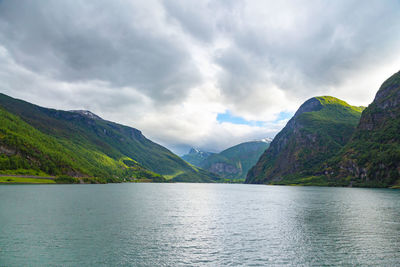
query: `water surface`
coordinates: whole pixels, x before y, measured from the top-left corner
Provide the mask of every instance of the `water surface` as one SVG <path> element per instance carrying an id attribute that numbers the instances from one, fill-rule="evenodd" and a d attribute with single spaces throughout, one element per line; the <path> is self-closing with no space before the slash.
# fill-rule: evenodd
<path id="1" fill-rule="evenodd" d="M 250 185 L 208 184 L 109 184 L 101 185 L 0 185 L 0 266 L 49 265 L 76 266 L 128 265 L 149 266 L 215 266 L 316 265 L 370 265 L 383 266 L 400 265 L 400 190 L 314 187 L 289 187 Z"/>

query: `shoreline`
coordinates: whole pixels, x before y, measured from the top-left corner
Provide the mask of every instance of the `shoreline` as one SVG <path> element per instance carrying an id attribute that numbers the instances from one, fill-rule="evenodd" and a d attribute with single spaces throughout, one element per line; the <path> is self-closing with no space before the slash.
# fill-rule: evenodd
<path id="1" fill-rule="evenodd" d="M 113 183 L 94 183 L 93 180 L 84 181 L 80 178 L 78 183 L 70 183 L 56 182 L 56 177 L 35 176 L 29 175 L 0 175 L 0 185 L 19 185 L 17 184 L 26 185 L 46 185 L 53 184 L 51 185 L 74 184 L 115 184 Z M 301 186 L 308 187 L 312 186 L 319 187 L 331 187 L 354 188 L 373 188 L 380 189 L 384 188 L 389 189 L 400 189 L 400 185 L 396 185 L 389 187 L 374 187 L 352 186 L 336 186 L 322 185 L 300 184 L 248 184 L 251 185 L 257 185 L 280 186 L 294 186 L 296 187 Z M 122 181 L 118 183 L 152 183 L 154 182 L 143 180 L 138 180 L 136 181 Z M 214 183 L 217 184 L 246 184 L 244 183 Z M 15 180 L 12 178 L 18 178 Z M 171 183 L 170 181 L 166 183 Z"/>

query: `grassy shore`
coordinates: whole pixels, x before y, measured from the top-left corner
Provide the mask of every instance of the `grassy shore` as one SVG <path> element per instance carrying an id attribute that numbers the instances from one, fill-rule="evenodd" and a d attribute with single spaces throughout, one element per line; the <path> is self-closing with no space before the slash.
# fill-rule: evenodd
<path id="1" fill-rule="evenodd" d="M 28 177 L 24 177 L 4 176 L 0 176 L 0 183 L 13 184 L 55 184 L 55 181 L 52 179 L 34 178 Z"/>

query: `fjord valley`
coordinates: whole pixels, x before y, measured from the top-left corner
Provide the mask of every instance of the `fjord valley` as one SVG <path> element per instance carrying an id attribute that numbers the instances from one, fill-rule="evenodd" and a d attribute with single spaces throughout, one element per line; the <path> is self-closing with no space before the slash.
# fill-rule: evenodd
<path id="1" fill-rule="evenodd" d="M 271 140 L 254 141 L 242 143 L 217 153 L 212 153 L 193 149 L 181 159 L 170 151 L 146 138 L 139 130 L 105 120 L 87 110 L 65 111 L 45 108 L 0 94 L 0 172 L 3 177 L 1 182 L 22 182 L 25 174 L 30 179 L 53 176 L 53 180 L 39 180 L 35 182 L 50 182 L 71 183 L 86 182 L 95 183 L 128 181 L 145 182 L 241 182 L 256 184 L 391 187 L 399 187 L 400 167 L 400 120 L 400 73 L 396 73 L 382 84 L 373 102 L 367 107 L 352 106 L 344 101 L 331 96 L 314 97 L 304 102 L 282 130 Z"/>
<path id="2" fill-rule="evenodd" d="M 400 183 L 400 71 L 384 82 L 377 93 L 373 102 L 366 108 L 352 106 L 343 101 L 333 97 L 315 97 L 305 102 L 299 109 L 294 116 L 274 139 L 270 146 L 260 158 L 256 165 L 248 172 L 246 183 L 345 186 L 397 187 Z"/>
<path id="3" fill-rule="evenodd" d="M 266 138 L 262 140 L 245 142 L 226 149 L 218 153 L 212 153 L 199 150 L 193 148 L 185 155 L 181 158 L 192 164 L 203 169 L 216 174 L 225 179 L 226 182 L 244 182 L 248 171 L 258 160 L 262 154 L 269 146 L 272 139 Z"/>
<path id="4" fill-rule="evenodd" d="M 199 182 L 214 182 L 218 177 L 188 164 L 170 151 L 146 138 L 139 130 L 104 120 L 89 111 L 63 111 L 40 107 L 21 100 L 15 99 L 0 93 L 0 172 L 4 177 L 8 174 L 17 175 L 42 176 L 49 176 L 58 177 L 57 182 L 96 182 L 147 181 L 162 182 L 166 181 Z M 9 182 L 15 180 L 15 178 L 9 178 Z"/>
<path id="5" fill-rule="evenodd" d="M 245 142 L 216 153 L 207 152 L 192 148 L 189 153 L 180 158 L 164 147 L 149 140 L 137 129 L 104 120 L 91 112 L 82 110 L 66 111 L 44 108 L 0 93 L 0 181 L 7 183 L 31 182 L 40 183 L 97 183 L 130 181 L 139 182 L 221 182 L 258 184 L 340 186 L 393 187 L 400 186 L 400 107 L 400 73 L 396 73 L 382 84 L 373 102 L 367 107 L 353 106 L 341 100 L 331 96 L 314 97 L 304 102 L 282 130 L 271 140 Z"/>
<path id="6" fill-rule="evenodd" d="M 39 266 L 174 266 L 190 267 L 261 266 L 400 266 L 400 0 L 371 1 L 353 0 L 282 1 L 266 0 L 237 1 L 151 0 L 100 1 L 78 0 L 52 0 L 28 1 L 0 0 L 0 267 Z"/>

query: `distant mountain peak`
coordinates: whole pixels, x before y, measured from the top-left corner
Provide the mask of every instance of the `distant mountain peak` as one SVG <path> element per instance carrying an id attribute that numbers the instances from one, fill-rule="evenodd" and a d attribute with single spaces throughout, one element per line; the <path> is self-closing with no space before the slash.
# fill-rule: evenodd
<path id="1" fill-rule="evenodd" d="M 102 120 L 102 118 L 88 110 L 70 110 L 70 112 L 77 113 L 83 116 L 87 117 L 91 119 Z"/>
<path id="2" fill-rule="evenodd" d="M 189 150 L 189 154 L 196 154 L 202 152 L 200 150 L 194 147 L 191 147 L 190 152 Z"/>
<path id="3" fill-rule="evenodd" d="M 213 153 L 200 150 L 200 149 L 193 147 L 189 150 L 188 154 L 183 155 L 182 158 L 183 159 L 193 165 L 198 166 L 200 165 L 200 163 L 211 155 L 213 154 Z"/>
<path id="4" fill-rule="evenodd" d="M 198 155 L 202 157 L 207 157 L 211 154 L 213 153 L 207 151 L 203 151 L 197 148 L 193 147 L 191 147 L 191 149 L 189 151 L 188 155 Z"/>

